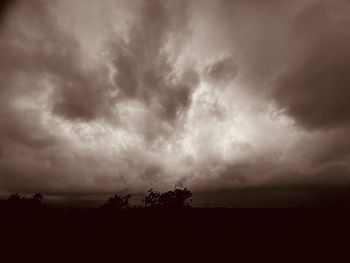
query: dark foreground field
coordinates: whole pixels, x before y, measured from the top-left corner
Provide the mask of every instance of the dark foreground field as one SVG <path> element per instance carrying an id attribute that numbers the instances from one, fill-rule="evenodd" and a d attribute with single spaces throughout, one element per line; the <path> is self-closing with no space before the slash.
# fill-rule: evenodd
<path id="1" fill-rule="evenodd" d="M 58 256 L 70 250 L 74 252 L 79 251 L 85 255 L 101 249 L 107 253 L 119 253 L 128 251 L 130 257 L 143 255 L 143 250 L 152 254 L 166 253 L 169 257 L 187 252 L 203 254 L 219 249 L 235 257 L 238 253 L 242 253 L 248 257 L 255 257 L 268 253 L 285 257 L 283 261 L 294 256 L 306 253 L 313 258 L 332 251 L 331 257 L 338 256 L 343 252 L 347 253 L 350 237 L 350 211 L 346 209 L 325 209 L 289 208 L 279 209 L 202 208 L 163 209 L 143 208 L 130 208 L 120 211 L 114 211 L 98 208 L 79 208 L 63 209 L 43 205 L 35 208 L 16 208 L 0 205 L 2 238 L 7 248 L 26 247 L 32 246 L 41 251 L 50 251 Z M 31 248 L 31 252 L 36 251 Z"/>

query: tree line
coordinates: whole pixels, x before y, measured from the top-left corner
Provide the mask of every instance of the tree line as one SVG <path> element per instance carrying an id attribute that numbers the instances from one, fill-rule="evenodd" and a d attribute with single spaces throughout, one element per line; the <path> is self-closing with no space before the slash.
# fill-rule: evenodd
<path id="1" fill-rule="evenodd" d="M 191 207 L 192 201 L 192 191 L 186 188 L 179 188 L 175 185 L 174 189 L 168 191 L 162 192 L 156 191 L 152 188 L 147 191 L 145 196 L 142 200 L 142 206 L 134 206 L 134 208 L 140 207 L 151 208 L 187 208 Z M 31 197 L 20 196 L 18 193 L 8 196 L 7 203 L 12 207 L 37 208 L 41 207 L 43 203 L 44 197 L 42 193 L 36 193 Z M 99 208 L 107 210 L 123 210 L 132 207 L 130 203 L 131 194 L 114 194 L 114 195 L 107 199 L 107 201 Z"/>

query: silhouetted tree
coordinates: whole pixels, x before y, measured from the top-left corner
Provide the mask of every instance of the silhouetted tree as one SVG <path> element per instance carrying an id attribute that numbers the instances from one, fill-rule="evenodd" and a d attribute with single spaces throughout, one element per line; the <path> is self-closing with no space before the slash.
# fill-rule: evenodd
<path id="1" fill-rule="evenodd" d="M 145 206 L 148 207 L 160 207 L 161 205 L 161 197 L 162 193 L 154 191 L 153 188 L 152 188 L 147 191 L 147 194 L 143 200 Z"/>
<path id="2" fill-rule="evenodd" d="M 193 195 L 191 190 L 187 189 L 188 188 L 180 189 L 175 186 L 174 190 L 175 194 L 175 198 L 174 203 L 176 207 L 190 207 L 192 203 L 192 197 Z"/>
<path id="3" fill-rule="evenodd" d="M 189 207 L 191 206 L 192 198 L 192 192 L 186 188 L 182 189 L 176 187 L 175 185 L 174 189 L 163 193 L 152 190 L 154 189 L 149 189 L 146 196 L 143 200 L 144 203 L 146 207 L 152 207 L 173 208 L 180 208 Z"/>
<path id="4" fill-rule="evenodd" d="M 107 201 L 102 207 L 103 208 L 110 209 L 114 209 L 121 210 L 129 207 L 129 200 L 131 196 L 131 194 L 125 195 L 119 195 L 115 194 L 114 196 L 110 197 Z"/>
<path id="5" fill-rule="evenodd" d="M 11 203 L 19 203 L 21 200 L 21 198 L 19 194 L 17 193 L 13 194 L 11 194 L 8 199 L 8 202 Z"/>
<path id="6" fill-rule="evenodd" d="M 33 194 L 32 198 L 35 200 L 37 200 L 41 202 L 43 202 L 41 201 L 45 198 L 44 197 L 41 193 L 36 193 L 34 194 Z"/>
<path id="7" fill-rule="evenodd" d="M 32 205 L 36 206 L 40 206 L 42 203 L 43 198 L 44 200 L 44 196 L 40 193 L 36 193 L 34 194 L 33 195 L 31 199 L 29 199 L 29 200 Z"/>
<path id="8" fill-rule="evenodd" d="M 32 194 L 34 195 L 30 198 L 25 197 L 25 196 L 22 197 L 17 193 L 9 196 L 8 200 L 8 204 L 12 207 L 17 208 L 23 208 L 28 209 L 37 208 L 41 206 L 43 198 L 44 198 L 42 194 L 40 193 Z"/>

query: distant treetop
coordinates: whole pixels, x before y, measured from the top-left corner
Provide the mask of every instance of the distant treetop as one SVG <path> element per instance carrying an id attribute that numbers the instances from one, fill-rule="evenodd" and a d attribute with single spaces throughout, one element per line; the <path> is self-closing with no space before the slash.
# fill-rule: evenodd
<path id="1" fill-rule="evenodd" d="M 148 207 L 174 208 L 180 208 L 191 207 L 192 197 L 192 192 L 186 188 L 182 189 L 181 189 L 176 186 L 175 185 L 174 189 L 166 192 L 158 192 L 153 190 L 152 188 L 147 191 L 147 195 L 146 196 L 143 200 L 145 206 Z"/>

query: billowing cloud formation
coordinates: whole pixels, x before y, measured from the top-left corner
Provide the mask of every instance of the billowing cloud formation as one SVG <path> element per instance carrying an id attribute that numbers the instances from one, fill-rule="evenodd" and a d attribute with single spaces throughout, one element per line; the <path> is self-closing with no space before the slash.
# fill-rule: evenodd
<path id="1" fill-rule="evenodd" d="M 292 188 L 296 185 L 347 185 L 350 178 L 350 142 L 348 138 L 350 111 L 348 102 L 350 80 L 348 76 L 350 58 L 347 49 L 350 43 L 349 16 L 349 1 L 300 0 L 296 1 L 184 1 L 136 0 L 70 1 L 18 0 L 9 5 L 1 6 L 0 35 L 0 191 L 4 193 L 41 191 L 50 194 L 93 194 L 120 191 L 144 191 L 147 187 L 168 188 L 175 184 L 186 185 L 198 191 L 284 186 Z"/>
<path id="2" fill-rule="evenodd" d="M 136 20 L 129 30 L 127 40 L 123 41 L 118 41 L 112 44 L 112 49 L 113 65 L 117 72 L 114 79 L 122 100 L 127 99 L 137 99 L 143 102 L 156 111 L 164 118 L 168 120 L 174 119 L 178 111 L 189 106 L 191 94 L 194 88 L 198 83 L 198 75 L 195 70 L 185 68 L 178 74 L 174 65 L 176 62 L 176 57 L 180 55 L 181 47 L 186 40 L 182 39 L 188 34 L 186 11 L 186 7 L 185 3 L 164 3 L 160 1 L 141 2 L 141 9 Z M 166 45 L 170 44 L 178 43 L 177 50 L 170 55 L 166 49 Z"/>

